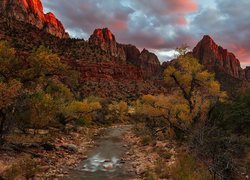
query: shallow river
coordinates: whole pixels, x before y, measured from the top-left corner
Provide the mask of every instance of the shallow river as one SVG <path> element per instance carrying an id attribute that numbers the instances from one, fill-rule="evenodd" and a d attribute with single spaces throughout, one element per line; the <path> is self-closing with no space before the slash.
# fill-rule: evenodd
<path id="1" fill-rule="evenodd" d="M 108 179 L 117 180 L 123 180 L 132 179 L 132 175 L 127 172 L 124 167 L 124 162 L 121 161 L 121 159 L 124 154 L 128 149 L 124 145 L 122 139 L 123 134 L 131 128 L 131 126 L 122 126 L 120 127 L 115 127 L 107 129 L 105 134 L 97 140 L 97 146 L 90 151 L 88 155 L 89 158 L 81 163 L 76 169 L 70 171 L 68 179 L 77 180 L 82 180 L 86 179 L 91 180 L 110 180 Z"/>

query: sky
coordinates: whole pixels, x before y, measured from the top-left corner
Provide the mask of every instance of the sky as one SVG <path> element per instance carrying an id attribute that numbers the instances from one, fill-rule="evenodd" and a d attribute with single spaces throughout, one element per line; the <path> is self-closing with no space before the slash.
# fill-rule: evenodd
<path id="1" fill-rule="evenodd" d="M 161 61 L 166 61 L 172 59 L 174 54 L 173 50 L 183 44 L 187 44 L 192 48 L 202 39 L 203 35 L 210 35 L 215 41 L 219 45 L 234 53 L 241 62 L 241 67 L 250 66 L 250 0 L 52 0 L 42 0 L 45 12 L 51 11 L 61 20 L 71 37 L 84 38 L 86 41 L 96 28 L 109 28 L 113 33 L 119 43 L 131 44 L 135 45 L 140 49 L 145 48 L 156 53 Z"/>

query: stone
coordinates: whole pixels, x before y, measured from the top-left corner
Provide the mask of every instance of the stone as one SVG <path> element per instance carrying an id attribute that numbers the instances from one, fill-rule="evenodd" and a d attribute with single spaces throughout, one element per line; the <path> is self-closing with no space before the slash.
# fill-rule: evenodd
<path id="1" fill-rule="evenodd" d="M 204 65 L 208 70 L 216 73 L 217 75 L 220 74 L 222 75 L 225 74 L 238 79 L 244 79 L 244 72 L 240 65 L 240 61 L 236 58 L 234 54 L 225 49 L 220 46 L 218 46 L 210 36 L 206 35 L 203 38 L 197 45 L 193 50 L 193 54 L 195 58 L 199 59 L 200 63 Z"/>
<path id="2" fill-rule="evenodd" d="M 62 147 L 62 148 L 70 152 L 76 153 L 77 151 L 78 153 L 78 147 L 76 145 L 72 144 L 65 144 L 60 146 Z"/>
<path id="3" fill-rule="evenodd" d="M 103 164 L 103 168 L 107 170 L 112 170 L 113 168 L 113 163 L 111 162 L 104 162 Z"/>
<path id="4" fill-rule="evenodd" d="M 115 57 L 115 61 L 117 64 L 117 62 L 121 64 L 129 64 L 133 65 L 138 68 L 138 70 L 137 68 L 138 73 L 132 73 L 137 75 L 138 74 L 144 78 L 155 78 L 155 76 L 159 76 L 161 72 L 161 66 L 158 57 L 153 53 L 152 53 L 145 49 L 141 52 L 140 53 L 139 49 L 132 45 L 125 45 L 117 43 L 114 34 L 107 28 L 103 28 L 105 29 L 96 29 L 89 39 L 89 43 L 98 46 L 104 51 L 114 57 Z M 112 78 L 113 75 L 120 74 L 120 72 L 114 72 L 108 76 Z"/>
<path id="5" fill-rule="evenodd" d="M 247 66 L 245 69 L 245 75 L 247 80 L 250 81 L 250 66 Z"/>
<path id="6" fill-rule="evenodd" d="M 118 58 L 120 62 L 121 61 L 123 62 L 126 60 L 125 53 L 121 46 L 118 45 L 116 41 L 116 39 L 112 32 L 107 28 L 100 29 L 99 27 L 99 29 L 95 29 L 95 30 L 92 35 L 91 35 L 89 39 L 89 43 L 92 44 L 99 46 L 104 51 L 108 53 L 112 56 Z"/>
<path id="7" fill-rule="evenodd" d="M 161 67 L 160 62 L 157 56 L 153 53 L 152 53 L 145 49 L 144 48 L 139 57 L 138 63 L 140 67 L 144 70 L 146 78 L 147 77 L 157 77 L 161 71 Z"/>
<path id="8" fill-rule="evenodd" d="M 69 38 L 68 32 L 67 34 L 61 22 L 55 17 L 53 13 L 49 13 L 45 14 L 44 15 L 43 6 L 40 0 L 3 0 L 1 1 L 0 2 L 0 14 L 2 14 L 7 17 L 12 18 L 14 18 L 19 21 L 28 23 L 35 26 L 40 29 L 44 29 L 47 32 L 51 34 L 60 38 Z"/>
<path id="9" fill-rule="evenodd" d="M 55 145 L 54 145 L 50 143 L 47 142 L 40 145 L 45 149 L 43 150 L 50 151 L 56 150 L 56 149 Z"/>

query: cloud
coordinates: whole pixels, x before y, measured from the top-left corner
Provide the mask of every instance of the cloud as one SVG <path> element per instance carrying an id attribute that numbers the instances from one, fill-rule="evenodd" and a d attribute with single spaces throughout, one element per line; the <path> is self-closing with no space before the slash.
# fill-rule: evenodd
<path id="1" fill-rule="evenodd" d="M 198 7 L 196 3 L 191 0 L 157 0 L 153 1 L 143 0 L 123 0 L 119 1 L 115 0 L 87 0 L 83 1 L 79 0 L 74 0 L 70 1 L 66 0 L 56 0 L 52 1 L 46 0 L 42 0 L 47 11 L 52 10 L 60 20 L 61 19 L 66 28 L 72 36 L 77 36 L 78 33 L 81 38 L 83 34 L 85 39 L 97 28 L 108 27 L 113 31 L 119 41 L 123 43 L 132 43 L 138 46 L 154 49 L 159 48 L 166 48 L 177 45 L 174 40 L 180 36 L 174 32 L 180 32 L 183 27 L 187 25 L 186 14 L 196 11 Z M 188 34 L 183 31 L 182 34 Z"/>
<path id="2" fill-rule="evenodd" d="M 214 8 L 210 8 L 202 9 L 199 14 L 197 14 L 193 20 L 190 25 L 192 31 L 196 33 L 196 38 L 204 34 L 208 34 L 212 36 L 217 43 L 233 52 L 237 57 L 239 59 L 246 64 L 248 63 L 250 66 L 250 46 L 249 42 L 250 38 L 250 30 L 249 32 L 250 26 L 249 22 L 250 16 L 249 9 L 250 5 L 250 1 L 246 0 L 240 0 L 236 1 L 230 0 L 216 0 Z"/>
<path id="3" fill-rule="evenodd" d="M 163 60 L 171 58 L 168 52 L 180 45 L 186 43 L 192 47 L 194 47 L 204 34 L 208 34 L 212 36 L 217 43 L 235 53 L 238 58 L 245 64 L 250 64 L 250 22 L 249 24 L 250 14 L 248 11 L 250 4 L 250 0 L 208 0 L 206 3 L 202 0 L 130 0 L 74 0 L 42 0 L 45 7 L 46 11 L 53 11 L 56 15 L 63 23 L 71 36 L 78 37 L 88 38 L 96 28 L 108 27 L 115 35 L 118 42 L 124 43 L 133 44 L 141 48 L 145 48 L 150 49 L 158 53 Z M 161 54 L 168 54 L 166 57 Z"/>

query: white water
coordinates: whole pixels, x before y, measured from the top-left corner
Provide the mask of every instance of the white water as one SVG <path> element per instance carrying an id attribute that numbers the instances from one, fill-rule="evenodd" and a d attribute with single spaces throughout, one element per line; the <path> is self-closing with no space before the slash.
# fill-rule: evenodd
<path id="1" fill-rule="evenodd" d="M 97 147 L 91 150 L 88 155 L 89 158 L 81 163 L 76 169 L 70 172 L 69 177 L 63 179 L 78 180 L 82 180 L 86 179 L 91 180 L 107 180 L 105 179 L 124 180 L 131 179 L 132 175 L 126 171 L 123 167 L 124 161 L 122 164 L 121 159 L 127 150 L 124 146 L 122 139 L 123 134 L 131 128 L 131 126 L 120 126 L 122 127 L 109 128 L 106 130 L 106 134 L 97 141 Z"/>

